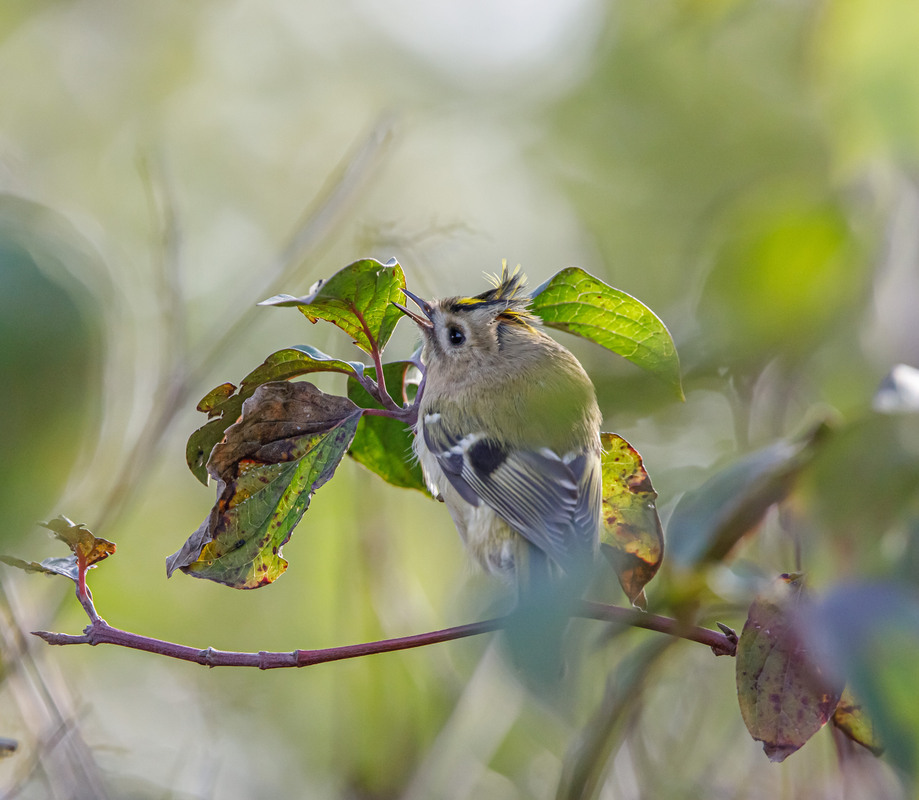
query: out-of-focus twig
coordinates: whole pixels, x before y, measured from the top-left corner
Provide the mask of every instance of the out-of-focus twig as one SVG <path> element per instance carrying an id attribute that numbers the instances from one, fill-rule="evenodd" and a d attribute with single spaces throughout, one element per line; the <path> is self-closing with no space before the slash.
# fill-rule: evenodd
<path id="1" fill-rule="evenodd" d="M 3 800 L 12 800 L 40 775 L 51 797 L 73 799 L 87 797 L 104 799 L 108 796 L 102 776 L 91 750 L 83 739 L 77 720 L 66 709 L 71 703 L 62 684 L 52 685 L 47 664 L 37 664 L 22 633 L 23 626 L 6 584 L 0 582 L 0 646 L 4 680 L 12 684 L 11 695 L 19 706 L 20 714 L 29 731 L 31 757 L 19 764 L 14 782 L 2 788 Z M 15 757 L 20 758 L 26 748 L 22 748 Z"/>
<path id="2" fill-rule="evenodd" d="M 159 278 L 164 334 L 173 347 L 167 350 L 170 359 L 157 383 L 155 412 L 115 473 L 118 477 L 101 503 L 93 529 L 104 530 L 123 512 L 140 483 L 140 478 L 153 462 L 178 411 L 190 401 L 190 395 L 211 365 L 220 359 L 251 326 L 258 309 L 252 299 L 278 293 L 291 280 L 306 258 L 317 252 L 341 222 L 362 187 L 366 185 L 381 160 L 385 147 L 392 138 L 393 121 L 387 117 L 378 122 L 367 137 L 343 159 L 289 238 L 288 242 L 266 267 L 255 270 L 256 278 L 245 293 L 246 305 L 241 313 L 233 314 L 231 323 L 202 337 L 202 343 L 213 343 L 206 350 L 204 344 L 192 361 L 186 333 L 187 325 L 184 299 L 181 290 L 180 260 L 181 238 L 173 203 L 161 165 L 150 159 L 142 159 L 142 174 L 147 181 L 152 213 L 158 218 L 163 251 L 159 264 Z"/>

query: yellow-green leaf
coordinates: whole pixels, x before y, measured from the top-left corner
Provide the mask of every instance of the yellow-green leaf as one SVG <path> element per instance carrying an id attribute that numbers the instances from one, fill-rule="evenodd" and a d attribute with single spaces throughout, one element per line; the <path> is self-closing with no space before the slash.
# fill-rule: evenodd
<path id="1" fill-rule="evenodd" d="M 641 457 L 627 441 L 615 434 L 601 433 L 603 498 L 602 505 L 601 548 L 616 572 L 622 587 L 631 602 L 640 607 L 646 607 L 643 588 L 656 574 L 663 556 L 663 535 L 655 504 L 657 495 L 644 468 Z"/>
<path id="2" fill-rule="evenodd" d="M 683 397 L 679 359 L 674 342 L 666 326 L 648 307 L 626 293 L 614 288 L 579 268 L 571 267 L 561 271 L 534 291 L 530 309 L 548 326 L 586 338 L 618 354 L 669 384 Z"/>
<path id="3" fill-rule="evenodd" d="M 394 259 L 384 265 L 373 259 L 362 259 L 344 268 L 328 279 L 317 282 L 306 296 L 277 295 L 264 301 L 259 305 L 295 306 L 312 322 L 322 319 L 333 323 L 351 336 L 358 347 L 370 354 L 376 349 L 382 352 L 402 314 L 392 303 L 404 300 L 401 290 L 405 287 L 404 275 L 400 265 Z"/>
<path id="4" fill-rule="evenodd" d="M 834 725 L 849 738 L 868 749 L 874 754 L 879 756 L 883 753 L 884 749 L 878 737 L 876 729 L 871 720 L 865 712 L 862 705 L 853 694 L 848 686 L 844 690 L 832 719 Z"/>

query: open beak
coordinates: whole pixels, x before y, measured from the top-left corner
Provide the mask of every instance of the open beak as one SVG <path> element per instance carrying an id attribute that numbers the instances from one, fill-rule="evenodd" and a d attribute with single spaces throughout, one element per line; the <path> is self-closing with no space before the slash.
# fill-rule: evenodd
<path id="1" fill-rule="evenodd" d="M 434 328 L 431 319 L 433 309 L 431 305 L 406 289 L 400 290 L 417 305 L 424 314 L 424 317 L 400 304 L 393 302 L 392 304 L 422 328 L 430 330 Z"/>

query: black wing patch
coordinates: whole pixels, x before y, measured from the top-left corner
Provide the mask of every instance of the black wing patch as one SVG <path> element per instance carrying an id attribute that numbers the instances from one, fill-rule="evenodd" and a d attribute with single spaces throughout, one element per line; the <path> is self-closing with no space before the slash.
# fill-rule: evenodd
<path id="1" fill-rule="evenodd" d="M 427 414 L 423 422 L 424 441 L 453 487 L 470 504 L 477 506 L 483 501 L 531 543 L 545 552 L 564 568 L 584 564 L 593 554 L 599 525 L 600 493 L 598 470 L 591 466 L 593 462 L 584 453 L 566 461 L 550 450 L 508 450 L 504 445 L 479 433 L 457 435 L 444 427 L 439 414 Z"/>
<path id="2" fill-rule="evenodd" d="M 489 476 L 506 461 L 507 454 L 503 448 L 497 443 L 487 439 L 478 439 L 468 448 L 467 456 L 474 469 L 485 479 Z"/>

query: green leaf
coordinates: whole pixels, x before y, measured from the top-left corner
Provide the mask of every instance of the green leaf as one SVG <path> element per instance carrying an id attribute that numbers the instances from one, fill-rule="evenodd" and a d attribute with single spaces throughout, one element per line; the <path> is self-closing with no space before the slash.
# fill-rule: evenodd
<path id="1" fill-rule="evenodd" d="M 615 434 L 601 432 L 602 495 L 601 548 L 616 572 L 622 587 L 631 602 L 638 607 L 645 608 L 644 586 L 655 576 L 663 557 L 663 535 L 655 503 L 657 497 L 639 454 L 623 439 Z"/>
<path id="2" fill-rule="evenodd" d="M 223 495 L 228 499 L 225 512 L 218 515 L 208 541 L 201 549 L 194 561 L 181 569 L 190 575 L 215 581 L 239 589 L 257 588 L 275 581 L 289 566 L 281 554 L 281 547 L 286 543 L 308 507 L 313 493 L 330 478 L 353 437 L 358 417 L 356 415 L 329 432 L 300 438 L 294 451 L 297 456 L 292 462 L 277 464 L 260 464 L 245 471 Z"/>
<path id="3" fill-rule="evenodd" d="M 244 401 L 253 395 L 256 389 L 267 382 L 288 380 L 295 377 L 318 372 L 335 372 L 363 378 L 365 368 L 362 363 L 335 359 L 310 346 L 303 345 L 280 350 L 267 357 L 263 363 L 244 378 L 238 390 L 230 383 L 223 384 L 210 391 L 197 406 L 198 410 L 208 414 L 211 420 L 190 436 L 186 448 L 186 460 L 190 470 L 206 486 L 208 482 L 206 463 L 215 445 L 223 439 L 225 432 L 240 416 Z"/>
<path id="4" fill-rule="evenodd" d="M 215 447 L 207 466 L 209 474 L 218 479 L 218 499 L 207 519 L 179 550 L 167 559 L 167 575 L 178 568 L 189 574 L 241 589 L 256 588 L 275 581 L 288 567 L 280 551 L 308 507 L 313 493 L 330 479 L 354 437 L 361 411 L 345 398 L 324 394 L 308 383 L 273 382 L 262 385 L 244 405 L 241 420 L 227 429 L 226 439 Z"/>
<path id="5" fill-rule="evenodd" d="M 226 417 L 212 420 L 192 433 L 186 445 L 186 462 L 191 472 L 203 485 L 208 486 L 208 477 L 206 467 L 207 460 L 213 448 L 223 437 L 225 430 L 234 422 L 230 414 Z"/>
<path id="6" fill-rule="evenodd" d="M 405 287 L 405 280 L 401 267 L 394 259 L 384 265 L 373 259 L 364 259 L 347 266 L 328 279 L 317 282 L 307 295 L 299 298 L 288 295 L 278 295 L 258 304 L 276 306 L 295 306 L 312 322 L 322 319 L 333 323 L 351 336 L 355 344 L 367 353 L 372 354 L 375 348 L 382 352 L 402 314 L 392 303 L 404 300 L 401 289 Z"/>
<path id="7" fill-rule="evenodd" d="M 404 422 L 394 418 L 372 415 L 363 415 L 358 425 L 357 431 L 349 453 L 355 460 L 393 485 L 404 488 L 411 488 L 427 493 L 420 465 L 413 454 L 412 447 L 414 435 Z M 408 401 L 405 394 L 406 378 L 415 366 L 412 362 L 401 361 L 383 365 L 384 377 L 387 390 L 394 399 Z M 354 379 L 348 378 L 347 395 L 358 407 L 379 409 L 383 407 Z M 376 378 L 375 370 L 368 368 L 367 373 L 369 377 Z"/>
<path id="8" fill-rule="evenodd" d="M 578 268 L 571 267 L 561 271 L 534 291 L 531 309 L 548 326 L 584 337 L 613 351 L 671 385 L 683 397 L 679 358 L 672 337 L 663 322 L 649 309 L 635 298 L 608 285 Z"/>
<path id="9" fill-rule="evenodd" d="M 804 745 L 834 714 L 843 688 L 818 665 L 802 635 L 800 620 L 805 600 L 803 578 L 799 575 L 783 575 L 754 600 L 738 643 L 736 661 L 736 681 L 741 714 L 752 737 L 762 742 L 765 753 L 773 761 L 781 761 Z"/>
<path id="10" fill-rule="evenodd" d="M 668 524 L 668 545 L 670 557 L 675 564 L 687 569 L 703 563 L 721 561 L 743 537 L 757 528 L 770 507 L 786 497 L 804 466 L 811 460 L 816 442 L 822 438 L 823 428 L 819 428 L 800 442 L 780 442 L 747 455 L 713 476 L 700 487 L 685 494 L 675 508 Z"/>

